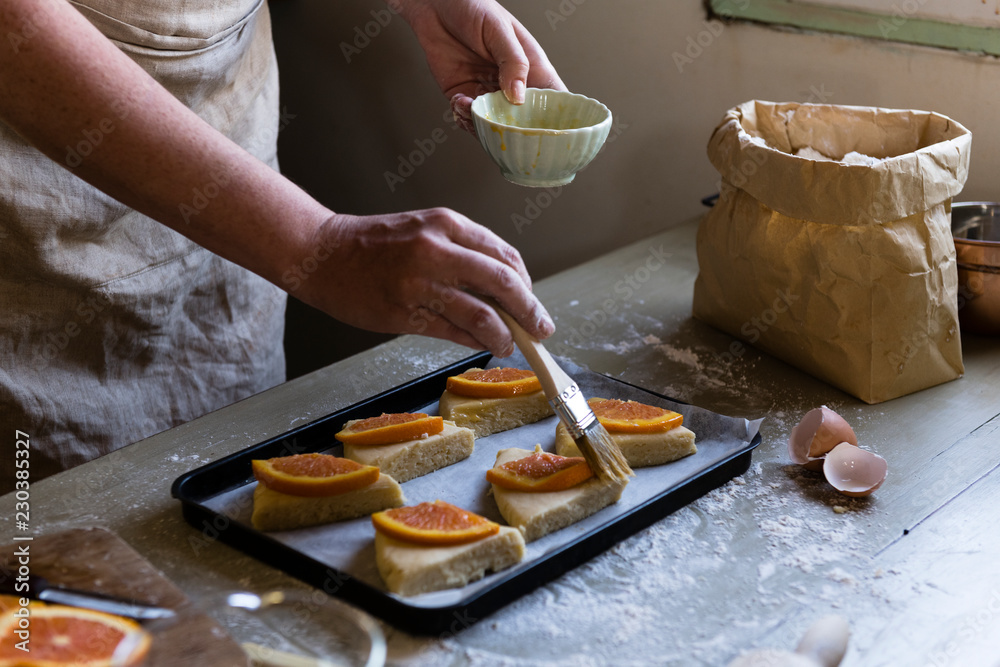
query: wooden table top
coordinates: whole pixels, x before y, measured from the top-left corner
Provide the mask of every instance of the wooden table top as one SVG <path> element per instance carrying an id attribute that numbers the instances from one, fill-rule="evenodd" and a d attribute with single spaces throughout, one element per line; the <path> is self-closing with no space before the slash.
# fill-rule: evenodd
<path id="1" fill-rule="evenodd" d="M 963 335 L 964 378 L 871 407 L 749 346 L 731 347 L 735 339 L 690 318 L 691 298 L 696 271 L 694 220 L 539 282 L 535 289 L 555 318 L 558 330 L 546 347 L 595 370 L 722 414 L 765 420 L 749 472 L 452 637 L 416 638 L 387 627 L 390 664 L 420 665 L 513 664 L 721 665 L 756 646 L 793 649 L 804 630 L 821 615 L 838 612 L 849 620 L 852 636 L 844 665 L 1000 665 L 1000 471 L 1000 340 Z M 191 597 L 231 588 L 263 591 L 276 587 L 302 588 L 294 579 L 222 544 L 206 539 L 184 522 L 169 485 L 182 473 L 467 356 L 468 349 L 408 335 L 33 485 L 30 529 L 38 535 L 74 527 L 103 526 L 118 534 Z M 790 464 L 786 447 L 789 432 L 807 410 L 825 404 L 838 411 L 855 428 L 861 445 L 888 459 L 889 477 L 870 499 L 839 496 L 820 477 Z M 14 536 L 13 494 L 4 497 L 4 534 Z"/>

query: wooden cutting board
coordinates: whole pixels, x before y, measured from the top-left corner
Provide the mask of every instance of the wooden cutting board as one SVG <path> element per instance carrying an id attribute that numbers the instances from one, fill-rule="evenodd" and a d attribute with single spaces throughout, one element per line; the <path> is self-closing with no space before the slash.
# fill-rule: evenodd
<path id="1" fill-rule="evenodd" d="M 176 619 L 167 623 L 155 622 L 147 626 L 154 635 L 151 650 L 142 667 L 191 667 L 195 665 L 210 665 L 214 667 L 247 667 L 247 658 L 238 645 L 209 617 L 190 608 L 185 594 L 118 536 L 103 528 L 82 528 L 39 536 L 31 541 L 8 545 L 0 549 L 0 576 L 8 575 L 16 564 L 14 552 L 19 545 L 29 544 L 31 573 L 47 578 L 51 584 L 111 595 L 125 599 L 179 610 Z"/>

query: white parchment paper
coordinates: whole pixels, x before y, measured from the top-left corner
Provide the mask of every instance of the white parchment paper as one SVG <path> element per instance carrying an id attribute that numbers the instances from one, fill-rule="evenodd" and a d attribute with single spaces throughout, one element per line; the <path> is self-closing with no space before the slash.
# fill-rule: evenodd
<path id="1" fill-rule="evenodd" d="M 528 544 L 525 559 L 516 566 L 460 588 L 401 599 L 411 606 L 433 608 L 460 605 L 499 580 L 514 577 L 552 552 L 592 531 L 598 531 L 633 509 L 707 470 L 717 463 L 747 448 L 757 433 L 761 421 L 727 417 L 699 408 L 674 402 L 585 369 L 560 358 L 560 364 L 579 384 L 585 396 L 636 400 L 674 410 L 684 415 L 684 425 L 696 433 L 697 454 L 660 466 L 637 469 L 619 502 L 573 525 Z M 477 440 L 470 458 L 401 485 L 408 505 L 441 499 L 505 524 L 492 497 L 484 473 L 493 466 L 497 450 L 514 447 L 532 450 L 537 443 L 545 450 L 554 452 L 555 430 L 558 420 L 553 416 L 539 422 Z M 267 533 L 271 537 L 332 568 L 348 574 L 396 597 L 385 589 L 375 565 L 374 530 L 368 517 L 354 520 L 290 531 Z M 243 487 L 219 494 L 205 502 L 205 506 L 234 520 L 250 525 L 254 482 Z M 501 362 L 494 360 L 489 364 L 527 368 L 523 357 L 516 355 Z M 422 406 L 414 406 L 413 411 L 437 414 L 437 400 Z M 335 440 L 325 453 L 340 455 L 343 449 Z"/>

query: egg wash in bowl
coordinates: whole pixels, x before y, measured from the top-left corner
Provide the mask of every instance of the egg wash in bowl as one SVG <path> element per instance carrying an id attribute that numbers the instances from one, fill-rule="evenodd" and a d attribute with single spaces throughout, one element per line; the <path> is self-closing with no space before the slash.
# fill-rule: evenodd
<path id="1" fill-rule="evenodd" d="M 472 107 L 474 124 L 480 142 L 508 180 L 521 185 L 544 187 L 563 185 L 572 181 L 578 171 L 591 162 L 605 142 L 612 123 L 612 112 L 603 104 L 586 96 L 560 91 L 528 88 L 523 106 L 509 103 L 502 92 L 489 93 L 474 100 Z"/>

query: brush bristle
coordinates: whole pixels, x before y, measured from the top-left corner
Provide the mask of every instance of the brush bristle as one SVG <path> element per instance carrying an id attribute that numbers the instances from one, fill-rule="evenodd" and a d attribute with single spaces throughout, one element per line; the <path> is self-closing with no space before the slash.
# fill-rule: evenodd
<path id="1" fill-rule="evenodd" d="M 596 419 L 593 423 L 575 443 L 590 467 L 598 478 L 608 481 L 623 481 L 634 474 L 619 447 L 611 437 L 606 428 Z"/>

